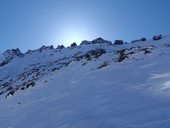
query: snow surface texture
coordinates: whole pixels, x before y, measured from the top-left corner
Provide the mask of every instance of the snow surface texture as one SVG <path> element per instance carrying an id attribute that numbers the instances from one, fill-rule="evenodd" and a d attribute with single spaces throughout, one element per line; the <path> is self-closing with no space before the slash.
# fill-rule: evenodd
<path id="1" fill-rule="evenodd" d="M 121 45 L 114 45 L 107 41 L 100 38 L 89 42 L 86 42 L 78 46 L 63 48 L 43 47 L 37 50 L 28 52 L 23 54 L 17 49 L 11 52 L 10 50 L 0 55 L 0 112 L 0 128 L 170 128 L 170 67 L 170 36 L 166 36 L 159 40 L 138 41 L 134 43 Z"/>

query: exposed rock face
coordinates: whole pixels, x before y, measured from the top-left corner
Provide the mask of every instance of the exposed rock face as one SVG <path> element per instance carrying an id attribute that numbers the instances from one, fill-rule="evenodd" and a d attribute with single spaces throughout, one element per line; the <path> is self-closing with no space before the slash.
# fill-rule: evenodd
<path id="1" fill-rule="evenodd" d="M 94 40 L 93 39 L 92 44 L 97 44 L 98 43 L 99 44 L 104 42 L 105 40 L 101 38 L 98 38 Z"/>
<path id="2" fill-rule="evenodd" d="M 19 57 L 23 57 L 23 55 L 19 49 L 18 48 L 16 49 L 8 50 L 3 53 L 4 55 L 15 56 Z"/>
<path id="3" fill-rule="evenodd" d="M 77 47 L 77 44 L 75 42 L 71 44 L 71 46 L 72 48 Z"/>
<path id="4" fill-rule="evenodd" d="M 118 62 L 122 62 L 123 61 L 127 58 L 129 57 L 125 54 L 125 49 L 118 51 L 119 55 L 120 53 L 118 60 Z"/>
<path id="5" fill-rule="evenodd" d="M 5 65 L 9 63 L 9 61 L 8 60 L 4 60 L 4 61 L 0 63 L 0 67 Z"/>
<path id="6" fill-rule="evenodd" d="M 103 49 L 94 49 L 96 50 L 92 50 L 88 51 L 84 54 L 83 55 L 78 53 L 73 56 L 74 57 L 76 61 L 80 61 L 82 59 L 86 59 L 88 61 L 94 59 L 92 58 L 97 58 L 106 53 L 107 52 Z"/>
<path id="7" fill-rule="evenodd" d="M 57 49 L 61 49 L 65 48 L 64 45 L 58 45 Z"/>
<path id="8" fill-rule="evenodd" d="M 22 128 L 26 125 L 26 127 L 31 128 L 47 127 L 52 128 L 68 127 L 77 128 L 85 127 L 86 128 L 140 128 L 169 128 L 170 124 L 170 113 L 167 111 L 170 111 L 170 70 L 169 66 L 170 62 L 170 36 L 157 41 L 149 40 L 145 41 L 141 39 L 137 42 L 133 44 L 111 45 L 101 38 L 94 41 L 86 42 L 87 44 L 76 46 L 75 44 L 71 47 L 67 47 L 63 49 L 57 49 L 50 46 L 44 46 L 39 49 L 30 51 L 19 58 L 20 55 L 18 50 L 13 50 L 14 54 L 13 59 L 9 63 L 2 67 L 0 67 L 0 110 L 1 114 L 0 121 L 0 128 Z M 4 57 L 0 53 L 0 60 Z"/>
<path id="9" fill-rule="evenodd" d="M 111 45 L 113 43 L 110 41 L 104 40 L 104 39 L 100 37 L 91 41 L 85 41 L 87 40 L 81 41 L 83 42 L 79 45 L 83 45 L 84 43 L 84 45 L 95 44 L 101 44 L 105 43 Z"/>
<path id="10" fill-rule="evenodd" d="M 87 52 L 86 55 L 88 55 L 92 58 L 97 58 L 106 53 L 107 52 L 103 49 L 95 49 L 97 50 L 92 50 Z"/>
<path id="11" fill-rule="evenodd" d="M 144 41 L 148 40 L 144 37 L 140 39 L 140 41 Z"/>
<path id="12" fill-rule="evenodd" d="M 42 46 L 41 48 L 37 49 L 39 52 L 45 51 L 49 49 L 54 49 L 53 45 L 49 46 Z"/>
<path id="13" fill-rule="evenodd" d="M 14 49 L 5 51 L 4 53 L 0 54 L 0 69 L 2 73 L 0 73 L 0 95 L 4 93 L 10 95 L 16 94 L 14 93 L 19 90 L 24 90 L 35 85 L 37 80 L 38 80 L 46 75 L 52 74 L 63 68 L 68 66 L 73 63 L 80 63 L 80 65 L 87 65 L 96 61 L 100 61 L 97 65 L 95 69 L 99 69 L 108 66 L 110 66 L 112 62 L 117 63 L 125 62 L 131 60 L 135 60 L 138 56 L 145 55 L 152 55 L 153 51 L 156 47 L 156 45 L 153 45 L 148 41 L 133 45 L 129 43 L 127 45 L 123 45 L 124 44 L 123 40 L 115 40 L 114 45 L 109 41 L 105 40 L 101 38 L 98 38 L 92 41 L 84 41 L 78 46 L 74 43 L 69 47 L 65 48 L 63 45 L 59 45 L 56 49 L 52 46 L 43 46 L 36 50 L 30 50 L 24 54 L 21 53 L 19 49 Z M 169 42 L 165 42 L 163 45 L 165 48 L 170 47 Z M 137 41 L 145 41 L 147 38 L 142 38 Z M 19 68 L 15 70 L 11 73 L 12 68 Z M 160 39 L 160 36 L 157 36 L 156 39 Z M 17 66 L 22 63 L 21 67 Z M 115 46 L 117 45 L 121 45 L 123 46 Z M 15 73 L 15 75 L 12 74 Z"/>
<path id="14" fill-rule="evenodd" d="M 13 58 L 21 58 L 25 55 L 23 54 L 22 54 L 20 50 L 18 48 L 16 49 L 8 50 L 1 54 L 0 59 L 0 67 L 5 65 L 9 63 Z"/>
<path id="15" fill-rule="evenodd" d="M 83 42 L 79 45 L 87 45 L 91 43 L 91 41 L 84 40 L 85 41 L 81 41 Z"/>
<path id="16" fill-rule="evenodd" d="M 123 43 L 123 40 L 115 40 L 114 45 L 123 45 L 124 41 Z"/>
<path id="17" fill-rule="evenodd" d="M 108 66 L 108 64 L 109 63 L 105 62 L 99 66 L 98 69 L 100 69 Z"/>
<path id="18" fill-rule="evenodd" d="M 100 44 L 105 43 L 111 45 L 113 43 L 110 41 L 104 40 L 104 39 L 100 37 L 101 38 L 98 38 L 92 41 L 91 43 L 94 44 Z"/>
<path id="19" fill-rule="evenodd" d="M 157 35 L 153 36 L 153 40 L 158 40 L 162 39 L 162 35 L 160 34 L 161 35 Z"/>
<path id="20" fill-rule="evenodd" d="M 131 43 L 135 43 L 141 41 L 146 41 L 146 38 L 144 36 L 143 38 L 131 41 Z"/>

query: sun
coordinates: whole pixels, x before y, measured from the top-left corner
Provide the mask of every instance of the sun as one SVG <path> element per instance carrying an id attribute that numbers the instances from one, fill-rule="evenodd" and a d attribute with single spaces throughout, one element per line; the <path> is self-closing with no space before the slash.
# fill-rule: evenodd
<path id="1" fill-rule="evenodd" d="M 86 34 L 83 30 L 72 28 L 74 29 L 69 29 L 64 32 L 63 37 L 64 35 L 63 39 L 63 41 L 64 39 L 68 46 L 71 42 L 72 43 L 75 42 L 79 44 L 79 42 L 80 44 L 82 40 L 85 39 L 85 35 L 86 37 L 85 33 Z"/>
<path id="2" fill-rule="evenodd" d="M 86 39 L 88 35 L 86 29 L 81 26 L 76 26 L 72 25 L 74 26 L 69 26 L 65 27 L 64 31 L 63 29 L 62 39 L 65 43 L 65 45 L 69 45 L 74 42 L 77 42 L 75 43 L 80 44 L 82 40 Z"/>
<path id="3" fill-rule="evenodd" d="M 59 44 L 62 44 L 66 46 L 70 46 L 70 44 L 72 44 L 73 42 L 77 42 L 75 43 L 79 44 L 83 41 L 81 40 L 86 40 L 90 39 L 90 31 L 92 31 L 88 28 L 91 28 L 87 25 L 80 23 L 69 23 L 71 22 L 63 24 L 61 25 L 56 34 L 56 40 L 59 40 L 56 42 L 59 42 Z"/>

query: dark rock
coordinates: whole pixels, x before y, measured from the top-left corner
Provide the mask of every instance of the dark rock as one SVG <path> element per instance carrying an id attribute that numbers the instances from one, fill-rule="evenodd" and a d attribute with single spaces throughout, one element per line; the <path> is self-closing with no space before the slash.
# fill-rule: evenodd
<path id="1" fill-rule="evenodd" d="M 1 95 L 5 92 L 1 91 L 3 92 L 0 92 L 0 96 Z"/>
<path id="2" fill-rule="evenodd" d="M 6 98 L 11 95 L 11 96 L 14 95 L 15 91 L 13 90 L 12 90 L 8 92 L 6 96 Z"/>
<path id="3" fill-rule="evenodd" d="M 34 51 L 29 49 L 25 54 L 32 54 L 33 52 Z"/>
<path id="4" fill-rule="evenodd" d="M 91 42 L 93 44 L 100 44 L 105 43 L 111 45 L 113 43 L 110 41 L 104 40 L 104 39 L 100 37 L 96 39 Z"/>
<path id="5" fill-rule="evenodd" d="M 125 54 L 125 49 L 122 50 L 118 51 L 118 52 L 120 55 L 118 59 L 118 62 L 122 62 L 123 61 L 127 58 L 129 57 Z"/>
<path id="6" fill-rule="evenodd" d="M 170 44 L 168 44 L 167 47 L 170 47 Z"/>
<path id="7" fill-rule="evenodd" d="M 87 52 L 87 55 L 91 56 L 89 57 L 92 58 L 97 58 L 106 53 L 107 52 L 103 49 L 95 49 L 97 50 L 92 50 Z"/>
<path id="8" fill-rule="evenodd" d="M 4 66 L 10 62 L 6 60 L 4 61 L 1 63 L 0 62 L 0 67 L 3 66 Z"/>
<path id="9" fill-rule="evenodd" d="M 102 54 L 106 53 L 106 51 L 102 49 L 94 49 L 96 50 L 91 50 L 86 52 L 86 53 L 82 55 L 83 54 L 76 54 L 72 57 L 75 58 L 76 61 L 80 61 L 82 59 L 86 59 L 88 61 L 93 59 L 91 58 L 97 58 L 101 56 Z"/>
<path id="10" fill-rule="evenodd" d="M 82 64 L 83 66 L 87 64 L 87 62 L 85 62 Z"/>
<path id="11" fill-rule="evenodd" d="M 98 69 L 100 69 L 109 65 L 107 64 L 109 63 L 105 62 L 103 64 L 98 67 Z"/>
<path id="12" fill-rule="evenodd" d="M 3 57 L 1 61 L 0 59 L 0 66 L 4 66 L 10 62 L 14 57 L 18 57 L 21 58 L 25 55 L 23 54 L 22 54 L 18 48 L 17 49 L 7 50 L 3 53 L 2 52 Z"/>
<path id="13" fill-rule="evenodd" d="M 77 44 L 75 42 L 71 44 L 71 47 L 77 47 Z"/>
<path id="14" fill-rule="evenodd" d="M 134 40 L 129 43 L 135 43 L 141 41 L 139 40 Z"/>
<path id="15" fill-rule="evenodd" d="M 124 41 L 123 43 L 123 40 L 115 40 L 114 45 L 123 45 Z"/>
<path id="16" fill-rule="evenodd" d="M 54 49 L 54 46 L 52 45 L 51 44 L 50 49 Z"/>
<path id="17" fill-rule="evenodd" d="M 25 87 L 21 87 L 21 90 L 25 90 Z"/>
<path id="18" fill-rule="evenodd" d="M 58 45 L 57 49 L 61 49 L 65 48 L 64 45 Z"/>
<path id="19" fill-rule="evenodd" d="M 34 87 L 35 83 L 34 81 L 30 81 L 32 82 L 28 82 L 26 86 L 26 88 L 27 88 L 31 87 L 29 86 Z"/>
<path id="20" fill-rule="evenodd" d="M 148 48 L 143 48 L 138 51 L 144 51 L 144 54 L 152 53 L 150 49 Z"/>
<path id="21" fill-rule="evenodd" d="M 135 52 L 132 51 L 132 52 L 127 53 L 127 55 L 131 55 L 135 53 Z"/>
<path id="22" fill-rule="evenodd" d="M 88 61 L 93 59 L 91 57 L 89 54 L 85 54 L 85 57 Z"/>
<path id="23" fill-rule="evenodd" d="M 50 70 L 53 72 L 55 71 L 58 70 L 58 68 L 54 68 Z"/>
<path id="24" fill-rule="evenodd" d="M 16 49 L 6 50 L 3 54 L 8 56 L 12 56 L 23 57 L 23 55 L 19 49 L 17 47 Z"/>
<path id="25" fill-rule="evenodd" d="M 83 41 L 82 42 L 80 45 L 87 45 L 91 43 L 90 41 L 85 40 Z"/>
<path id="26" fill-rule="evenodd" d="M 157 35 L 153 36 L 153 40 L 158 40 L 162 39 L 162 35 L 160 34 L 161 35 Z"/>
<path id="27" fill-rule="evenodd" d="M 40 52 L 45 51 L 49 49 L 54 49 L 53 45 L 49 46 L 45 46 L 43 45 L 42 47 L 37 50 Z"/>
<path id="28" fill-rule="evenodd" d="M 79 45 L 83 45 L 84 43 L 84 45 L 95 44 L 101 44 L 105 43 L 111 45 L 113 43 L 110 41 L 104 40 L 104 39 L 100 37 L 91 41 L 85 41 L 87 40 L 81 41 L 83 42 Z"/>
<path id="29" fill-rule="evenodd" d="M 131 43 L 135 43 L 141 41 L 146 41 L 146 38 L 144 36 L 143 38 L 131 41 Z"/>
<path id="30" fill-rule="evenodd" d="M 105 40 L 102 38 L 100 37 L 92 41 L 92 45 L 93 44 L 99 43 L 99 44 L 104 42 Z"/>
<path id="31" fill-rule="evenodd" d="M 139 40 L 141 41 L 146 41 L 146 38 L 144 37 Z"/>
<path id="32" fill-rule="evenodd" d="M 41 52 L 46 49 L 46 46 L 43 45 L 42 47 L 38 49 L 39 51 L 40 52 Z"/>

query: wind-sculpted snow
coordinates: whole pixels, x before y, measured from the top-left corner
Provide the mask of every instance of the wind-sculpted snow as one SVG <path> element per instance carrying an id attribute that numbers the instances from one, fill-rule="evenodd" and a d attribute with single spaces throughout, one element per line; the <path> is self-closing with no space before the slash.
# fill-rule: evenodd
<path id="1" fill-rule="evenodd" d="M 119 45 L 115 45 L 101 38 L 91 41 L 84 41 L 78 46 L 74 44 L 66 48 L 60 46 L 56 49 L 51 46 L 48 47 L 44 46 L 36 50 L 30 50 L 21 56 L 15 56 L 6 64 L 0 67 L 0 127 L 5 128 L 76 128 L 161 128 L 169 128 L 170 124 L 170 46 L 170 36 L 165 36 L 158 40 L 135 41 L 134 43 Z"/>

